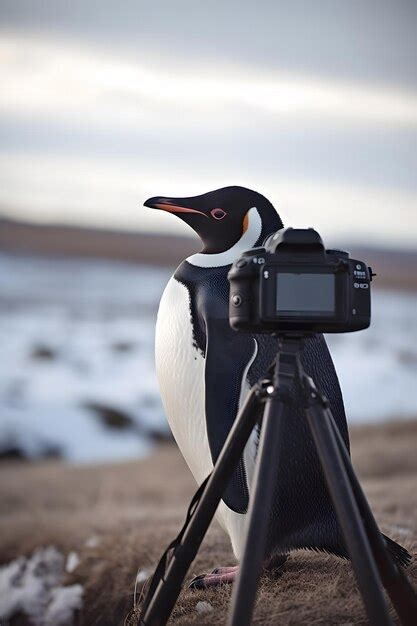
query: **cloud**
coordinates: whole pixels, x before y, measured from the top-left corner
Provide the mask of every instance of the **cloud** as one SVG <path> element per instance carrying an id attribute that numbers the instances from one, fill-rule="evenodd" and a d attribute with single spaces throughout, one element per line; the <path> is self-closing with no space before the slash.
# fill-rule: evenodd
<path id="1" fill-rule="evenodd" d="M 300 226 L 316 225 L 324 235 L 412 242 L 417 198 L 414 173 L 415 137 L 417 126 L 417 94 L 415 90 L 262 69 L 258 71 L 242 66 L 233 68 L 207 63 L 183 65 L 176 59 L 138 59 L 128 54 L 117 54 L 97 45 L 80 45 L 75 41 L 7 32 L 0 43 L 0 80 L 5 86 L 0 104 L 0 131 L 5 136 L 0 153 L 0 208 L 5 213 L 26 219 L 102 225 L 116 227 L 181 231 L 185 227 L 177 220 L 141 209 L 142 200 L 153 194 L 190 195 L 229 184 L 242 184 L 259 190 L 279 204 L 287 223 Z"/>
<path id="2" fill-rule="evenodd" d="M 26 116 L 53 116 L 56 120 L 82 117 L 87 124 L 138 127 L 145 124 L 159 127 L 198 126 L 203 120 L 206 127 L 242 125 L 242 120 L 252 115 L 266 116 L 272 126 L 294 122 L 299 123 L 306 119 L 313 123 L 327 124 L 333 121 L 343 124 L 356 124 L 417 127 L 417 92 L 367 84 L 276 72 L 248 71 L 241 67 L 233 71 L 208 65 L 189 71 L 170 62 L 166 68 L 157 63 L 134 62 L 128 58 L 118 57 L 98 47 L 89 47 L 9 34 L 3 37 L 0 47 L 0 54 L 3 59 L 0 69 L 0 81 L 9 86 L 2 95 L 1 111 Z"/>

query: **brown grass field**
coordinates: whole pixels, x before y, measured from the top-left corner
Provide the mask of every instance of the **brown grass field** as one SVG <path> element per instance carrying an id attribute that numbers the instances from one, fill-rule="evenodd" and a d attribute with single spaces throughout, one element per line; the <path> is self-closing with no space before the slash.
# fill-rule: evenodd
<path id="1" fill-rule="evenodd" d="M 187 504 L 195 488 L 193 480 L 175 446 L 167 443 L 146 460 L 102 466 L 71 466 L 55 461 L 32 464 L 5 462 L 1 469 L 0 562 L 5 563 L 19 555 L 28 555 L 38 546 L 54 545 L 65 553 L 75 550 L 82 560 L 73 573 L 67 575 L 67 584 L 78 582 L 84 586 L 84 607 L 78 620 L 79 625 L 101 626 L 137 623 L 137 614 L 132 612 L 134 582 L 138 569 L 150 570 L 169 540 L 175 536 L 181 526 Z M 412 552 L 414 559 L 408 570 L 409 575 L 417 584 L 417 532 L 416 528 L 417 504 L 417 420 L 376 426 L 359 426 L 351 429 L 353 460 L 381 529 Z M 265 576 L 261 582 L 254 623 L 289 625 L 314 624 L 367 624 L 349 563 L 330 556 L 301 551 L 291 555 L 280 578 Z M 224 587 L 208 591 L 183 591 L 172 618 L 176 625 L 220 625 L 225 623 L 231 587 Z M 234 562 L 228 540 L 219 527 L 214 523 L 188 576 Z M 199 615 L 195 606 L 203 599 L 212 604 L 212 612 Z M 17 626 L 27 622 L 18 619 L 10 623 Z M 97 544 L 92 547 L 92 536 Z"/>

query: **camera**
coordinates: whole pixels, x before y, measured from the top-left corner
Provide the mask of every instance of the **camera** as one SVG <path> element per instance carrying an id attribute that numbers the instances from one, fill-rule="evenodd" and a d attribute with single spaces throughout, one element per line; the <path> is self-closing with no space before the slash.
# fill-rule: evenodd
<path id="1" fill-rule="evenodd" d="M 371 311 L 370 284 L 374 275 L 365 262 L 349 258 L 349 254 L 341 250 L 326 250 L 318 232 L 313 229 L 284 228 L 269 236 L 262 247 L 253 248 L 245 252 L 233 264 L 228 274 L 230 284 L 229 319 L 232 329 L 258 333 L 343 333 L 364 329 L 369 326 Z"/>

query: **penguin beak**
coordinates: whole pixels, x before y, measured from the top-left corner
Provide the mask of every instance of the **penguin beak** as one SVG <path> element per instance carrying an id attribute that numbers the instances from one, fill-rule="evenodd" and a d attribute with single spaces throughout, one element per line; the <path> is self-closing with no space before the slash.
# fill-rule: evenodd
<path id="1" fill-rule="evenodd" d="M 205 213 L 190 207 L 182 206 L 180 203 L 180 199 L 173 199 L 162 197 L 152 197 L 145 201 L 144 206 L 151 208 L 155 208 L 176 214 L 179 213 L 196 213 L 208 217 Z"/>

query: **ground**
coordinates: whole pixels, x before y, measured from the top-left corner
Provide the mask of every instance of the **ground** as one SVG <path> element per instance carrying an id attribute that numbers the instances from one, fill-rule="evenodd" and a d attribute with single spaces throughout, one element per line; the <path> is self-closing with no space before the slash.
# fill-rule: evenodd
<path id="1" fill-rule="evenodd" d="M 79 565 L 67 577 L 66 584 L 81 583 L 84 588 L 84 607 L 76 622 L 82 626 L 137 625 L 137 616 L 132 610 L 135 578 L 138 570 L 144 575 L 150 570 L 169 541 L 179 531 L 187 504 L 195 488 L 191 475 L 174 445 L 164 444 L 153 455 L 141 461 L 111 465 L 77 467 L 54 461 L 34 464 L 4 462 L 1 472 L 0 497 L 0 563 L 6 563 L 20 555 L 29 555 L 39 546 L 54 546 L 66 555 L 74 550 L 80 559 Z M 417 421 L 391 423 L 381 426 L 362 426 L 351 429 L 353 460 L 381 529 L 412 552 L 414 559 L 407 572 L 417 584 L 417 532 L 415 522 L 417 518 Z M 365 624 L 366 620 L 349 563 L 329 556 L 301 551 L 290 557 L 280 578 L 263 577 L 253 623 L 289 625 L 310 624 Z M 205 592 L 183 591 L 172 619 L 176 626 L 224 624 L 230 595 L 230 586 Z M 188 578 L 221 565 L 234 564 L 234 558 L 227 538 L 216 523 L 210 530 L 199 555 L 193 564 Z M 195 606 L 201 601 L 209 601 L 212 611 L 199 614 Z M 28 623 L 19 618 L 10 624 Z"/>

